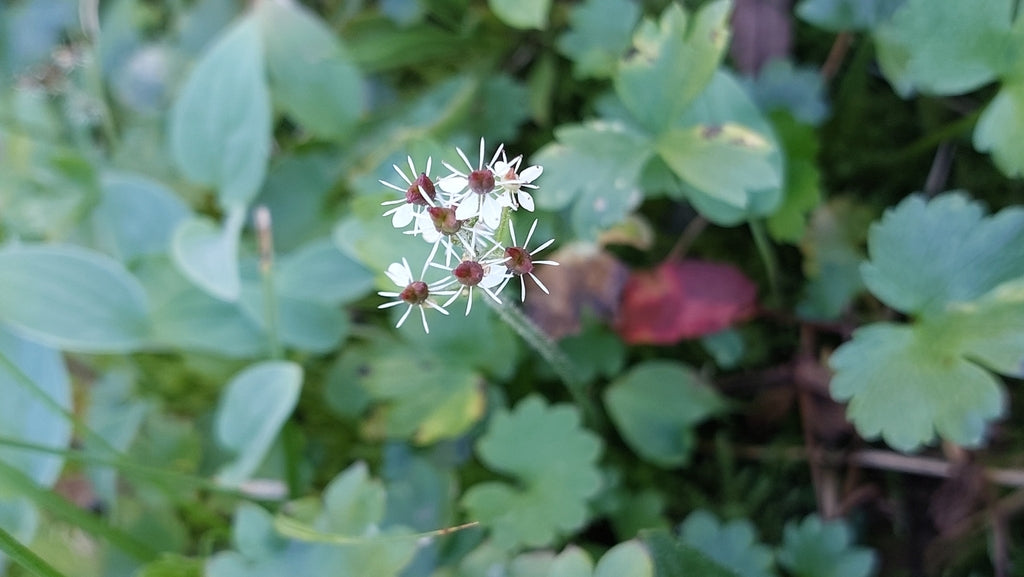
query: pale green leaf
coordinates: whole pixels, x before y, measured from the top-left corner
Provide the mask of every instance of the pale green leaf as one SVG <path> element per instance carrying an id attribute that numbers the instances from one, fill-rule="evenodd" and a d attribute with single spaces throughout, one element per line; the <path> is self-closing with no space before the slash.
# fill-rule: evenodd
<path id="1" fill-rule="evenodd" d="M 137 280 L 115 261 L 105 255 L 70 246 L 50 246 L 14 245 L 0 251 L 0 320 L 35 340 L 53 347 L 81 352 L 110 353 L 134 351 L 143 347 L 149 332 L 148 305 L 146 296 Z"/>
<path id="2" fill-rule="evenodd" d="M 495 414 L 486 433 L 477 444 L 477 454 L 489 469 L 517 478 L 517 485 L 500 482 L 487 482 L 470 487 L 464 494 L 462 502 L 471 517 L 490 529 L 494 543 L 505 550 L 522 546 L 545 546 L 558 536 L 579 528 L 587 519 L 586 501 L 600 488 L 600 475 L 595 464 L 602 448 L 599 438 L 581 428 L 578 409 L 564 405 L 549 406 L 537 396 L 531 396 L 520 402 L 512 412 L 502 411 Z"/>
<path id="3" fill-rule="evenodd" d="M 979 118 L 973 134 L 973 144 L 978 151 L 991 153 L 994 162 L 1007 177 L 1018 178 L 1024 175 L 1024 148 L 1018 138 L 1024 129 L 1024 81 L 1017 80 L 1004 85 Z"/>
<path id="4" fill-rule="evenodd" d="M 267 66 L 274 100 L 307 131 L 323 138 L 341 139 L 347 137 L 364 109 L 364 88 L 359 72 L 333 31 L 323 22 L 296 1 L 268 0 L 258 4 L 257 10 L 266 47 Z"/>
<path id="5" fill-rule="evenodd" d="M 245 205 L 256 195 L 263 181 L 271 143 L 271 116 L 270 97 L 264 76 L 263 49 L 258 22 L 249 14 L 228 28 L 203 55 L 190 74 L 171 111 L 170 130 L 170 148 L 176 164 L 186 177 L 200 184 L 216 187 L 222 206 Z"/>
<path id="6" fill-rule="evenodd" d="M 862 247 L 866 240 L 868 227 L 872 217 L 869 211 L 847 199 L 838 198 L 818 207 L 811 215 L 807 232 L 801 244 L 801 249 L 804 254 L 804 273 L 808 280 L 797 310 L 800 315 L 816 319 L 836 319 L 864 287 L 860 272 L 860 265 L 867 258 Z"/>
<path id="7" fill-rule="evenodd" d="M 787 111 L 793 118 L 804 124 L 817 125 L 824 121 L 829 111 L 825 91 L 824 81 L 819 71 L 815 68 L 794 66 L 793 61 L 776 59 L 765 64 L 754 79 L 749 79 L 742 82 L 762 110 L 772 112 L 779 110 Z"/>
<path id="8" fill-rule="evenodd" d="M 235 301 L 240 297 L 241 283 L 238 262 L 238 243 L 245 217 L 245 208 L 237 205 L 229 214 L 222 227 L 205 218 L 195 217 L 181 222 L 174 234 L 171 253 L 175 264 L 183 275 L 200 288 L 211 295 L 225 301 Z"/>
<path id="9" fill-rule="evenodd" d="M 140 256 L 165 253 L 170 245 L 173 232 L 179 223 L 189 216 L 188 207 L 169 189 L 162 184 L 141 175 L 111 172 L 102 176 L 102 197 L 99 203 L 93 210 L 91 217 L 92 232 L 98 246 L 123 261 L 129 261 Z"/>
<path id="10" fill-rule="evenodd" d="M 551 6 L 551 0 L 488 0 L 488 4 L 497 17 L 506 24 L 515 28 L 544 30 L 547 26 L 549 13 Z"/>
<path id="11" fill-rule="evenodd" d="M 888 19 L 891 15 L 905 0 L 802 0 L 797 6 L 797 13 L 800 18 L 816 26 L 830 31 L 837 32 L 860 30 L 869 30 Z"/>
<path id="12" fill-rule="evenodd" d="M 608 78 L 615 72 L 620 58 L 629 47 L 633 30 L 640 15 L 640 9 L 638 5 L 627 0 L 588 0 L 572 8 L 569 15 L 570 29 L 560 36 L 557 43 L 559 51 L 573 61 L 573 73 L 576 78 Z"/>
<path id="13" fill-rule="evenodd" d="M 755 527 L 747 520 L 737 520 L 725 523 L 720 522 L 714 515 L 706 511 L 698 510 L 688 516 L 680 528 L 680 541 L 696 549 L 719 565 L 733 572 L 740 577 L 771 577 L 775 575 L 773 568 L 773 556 L 771 550 L 758 542 Z"/>
<path id="14" fill-rule="evenodd" d="M 852 535 L 846 524 L 841 520 L 823 521 L 816 515 L 811 515 L 799 523 L 787 523 L 784 533 L 783 542 L 778 554 L 778 563 L 795 577 L 868 577 L 874 573 L 876 568 L 876 558 L 871 550 L 852 545 Z"/>
<path id="15" fill-rule="evenodd" d="M 997 79 L 1008 66 L 1011 18 L 1015 9 L 1013 0 L 990 0 L 983 2 L 934 2 L 930 0 L 909 0 L 894 13 L 892 18 L 874 31 L 879 63 L 884 73 L 900 94 L 907 95 L 914 89 L 933 94 L 958 94 L 971 91 Z"/>
<path id="16" fill-rule="evenodd" d="M 600 560 L 595 569 L 593 577 L 619 577 L 627 575 L 631 577 L 654 577 L 654 567 L 650 555 L 640 542 L 631 540 L 617 545 L 608 550 Z"/>
<path id="17" fill-rule="evenodd" d="M 698 424 L 724 408 L 724 403 L 714 391 L 702 383 L 694 372 L 684 365 L 667 361 L 648 361 L 633 368 L 630 372 L 613 382 L 604 395 L 605 405 L 617 428 L 631 448 L 645 459 L 663 467 L 677 467 L 687 463 L 695 441 L 693 429 Z"/>
<path id="18" fill-rule="evenodd" d="M 221 468 L 218 474 L 219 481 L 227 485 L 236 485 L 246 480 L 256 471 L 284 423 L 297 403 L 304 373 L 299 365 L 285 361 L 266 361 L 251 366 L 232 378 L 220 399 L 215 420 L 215 427 L 218 443 L 235 455 L 235 459 Z"/>
<path id="19" fill-rule="evenodd" d="M 668 6 L 657 23 L 645 19 L 633 39 L 634 52 L 623 61 L 614 80 L 616 91 L 623 103 L 637 120 L 652 134 L 659 134 L 675 120 L 705 88 L 721 61 L 729 40 L 728 20 L 732 6 L 730 0 L 717 0 L 706 5 L 695 14 L 692 23 L 682 7 L 674 3 Z"/>
<path id="20" fill-rule="evenodd" d="M 790 116 L 783 114 L 775 117 L 775 126 L 785 151 L 784 199 L 776 211 L 767 220 L 769 233 L 778 241 L 796 243 L 804 237 L 809 213 L 818 206 L 821 200 L 821 177 L 818 167 L 818 142 L 813 127 L 799 123 Z"/>
<path id="21" fill-rule="evenodd" d="M 276 289 L 282 294 L 292 298 L 333 305 L 337 305 L 355 300 L 366 295 L 373 286 L 373 277 L 371 272 L 364 266 L 340 252 L 336 246 L 328 240 L 320 240 L 309 243 L 292 253 L 280 259 L 274 272 Z"/>

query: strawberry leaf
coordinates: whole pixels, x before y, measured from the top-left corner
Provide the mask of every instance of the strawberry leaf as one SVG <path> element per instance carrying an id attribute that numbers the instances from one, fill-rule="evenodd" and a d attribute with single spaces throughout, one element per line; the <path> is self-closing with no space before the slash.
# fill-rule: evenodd
<path id="1" fill-rule="evenodd" d="M 851 545 L 851 531 L 842 520 L 824 521 L 813 514 L 800 523 L 790 523 L 785 527 L 783 543 L 778 553 L 779 564 L 795 577 L 867 577 L 875 572 L 876 562 L 874 553 L 868 549 Z"/>

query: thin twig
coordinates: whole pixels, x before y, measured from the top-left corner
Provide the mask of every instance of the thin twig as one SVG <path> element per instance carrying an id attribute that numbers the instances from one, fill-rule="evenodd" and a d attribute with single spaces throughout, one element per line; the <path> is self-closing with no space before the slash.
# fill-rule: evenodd
<path id="1" fill-rule="evenodd" d="M 824 81 L 827 82 L 834 78 L 846 57 L 853 40 L 853 34 L 847 31 L 838 34 L 835 39 L 827 57 L 820 70 L 820 73 Z"/>
<path id="2" fill-rule="evenodd" d="M 699 215 L 690 220 L 677 240 L 666 256 L 666 261 L 669 261 L 684 258 L 686 254 L 692 246 L 695 241 L 705 229 L 709 222 L 703 217 Z"/>

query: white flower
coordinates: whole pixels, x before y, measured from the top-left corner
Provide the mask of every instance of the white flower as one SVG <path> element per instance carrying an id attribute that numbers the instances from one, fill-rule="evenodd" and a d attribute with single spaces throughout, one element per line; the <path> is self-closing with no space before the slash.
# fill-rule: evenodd
<path id="1" fill-rule="evenodd" d="M 444 284 L 439 284 L 439 289 L 458 284 L 452 295 L 442 306 L 448 306 L 457 298 L 465 292 L 468 296 L 466 315 L 470 313 L 472 305 L 473 288 L 478 287 L 497 303 L 502 304 L 498 294 L 505 285 L 509 274 L 507 268 L 504 264 L 506 257 L 487 258 L 487 255 L 501 249 L 500 245 L 494 244 L 488 252 L 479 257 L 469 254 L 455 267 L 444 266 L 432 263 L 431 266 L 451 272 L 451 276 Z"/>
<path id="2" fill-rule="evenodd" d="M 533 165 L 518 173 L 519 167 L 522 161 L 522 155 L 517 156 L 510 162 L 505 159 L 504 152 L 502 152 L 502 159 L 493 164 L 493 170 L 497 177 L 497 186 L 503 189 L 508 194 L 502 194 L 499 198 L 505 206 L 511 206 L 515 211 L 521 206 L 532 213 L 534 209 L 533 196 L 525 189 L 534 189 L 539 188 L 531 183 L 542 174 L 543 168 L 538 165 Z"/>
<path id="3" fill-rule="evenodd" d="M 492 168 L 504 150 L 501 144 L 489 163 L 484 165 L 485 141 L 481 138 L 478 164 L 475 169 L 461 149 L 457 148 L 457 152 L 465 163 L 469 171 L 465 173 L 445 162 L 445 166 L 453 173 L 438 182 L 442 190 L 451 195 L 451 203 L 457 204 L 456 217 L 460 220 L 467 220 L 476 216 L 492 229 L 497 228 L 500 222 L 502 205 L 504 201 L 499 197 L 509 194 L 504 188 L 495 188 L 499 178 Z"/>
<path id="4" fill-rule="evenodd" d="M 509 275 L 505 281 L 506 285 L 514 277 L 519 277 L 521 285 L 521 299 L 524 303 L 526 294 L 524 275 L 530 276 L 534 281 L 547 295 L 551 293 L 533 272 L 534 265 L 543 264 L 557 266 L 558 262 L 547 260 L 533 260 L 533 256 L 552 244 L 554 239 L 548 240 L 532 251 L 528 251 L 527 248 L 537 225 L 537 220 L 535 219 L 522 246 L 518 246 L 513 222 L 510 227 L 510 232 L 514 246 L 506 248 L 504 252 L 506 258 L 505 262 Z"/>
<path id="5" fill-rule="evenodd" d="M 414 163 L 411 157 L 406 157 L 412 177 L 407 176 L 396 164 L 392 166 L 406 184 L 405 188 L 382 180 L 378 181 L 385 186 L 403 194 L 402 199 L 383 202 L 381 206 L 398 205 L 384 213 L 384 216 L 392 216 L 392 223 L 395 228 L 403 228 L 412 222 L 417 215 L 423 212 L 422 207 L 435 206 L 436 192 L 434 183 L 429 176 L 432 164 L 431 158 L 427 158 L 426 170 L 417 174 Z"/>
<path id="6" fill-rule="evenodd" d="M 395 328 L 400 328 L 415 307 L 419 307 L 425 332 L 430 333 L 425 313 L 425 308 L 429 307 L 437 310 L 443 314 L 448 315 L 447 310 L 429 297 L 433 295 L 450 295 L 452 291 L 443 291 L 437 290 L 450 283 L 447 278 L 437 282 L 432 287 L 422 280 L 430 263 L 433 259 L 437 246 L 435 245 L 418 280 L 413 276 L 407 260 L 403 257 L 401 263 L 391 263 L 385 273 L 397 286 L 401 288 L 401 292 L 378 291 L 378 295 L 396 300 L 379 305 L 379 310 L 407 304 L 408 308 L 397 323 Z"/>

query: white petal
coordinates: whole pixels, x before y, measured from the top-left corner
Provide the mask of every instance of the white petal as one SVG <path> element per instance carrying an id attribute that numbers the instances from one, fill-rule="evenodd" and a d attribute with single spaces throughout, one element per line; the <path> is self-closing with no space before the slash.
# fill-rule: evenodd
<path id="1" fill-rule="evenodd" d="M 530 183 L 541 175 L 543 171 L 543 167 L 538 165 L 533 165 L 524 170 L 520 175 L 519 178 L 520 181 L 526 183 Z"/>
<path id="2" fill-rule="evenodd" d="M 480 214 L 484 224 L 492 229 L 496 229 L 500 223 L 502 208 L 497 200 L 492 197 L 486 197 L 483 201 L 480 210 Z"/>
<path id="3" fill-rule="evenodd" d="M 505 279 L 507 268 L 502 264 L 491 264 L 478 285 L 484 288 L 489 288 L 498 285 Z"/>
<path id="4" fill-rule="evenodd" d="M 457 208 L 455 216 L 457 220 L 466 220 L 475 216 L 480 212 L 481 199 L 474 193 L 468 197 L 464 198 Z"/>
<path id="5" fill-rule="evenodd" d="M 494 173 L 503 177 L 508 173 L 510 166 L 506 161 L 502 160 L 494 164 L 493 169 Z"/>
<path id="6" fill-rule="evenodd" d="M 392 216 L 392 223 L 395 228 L 404 228 L 410 224 L 415 216 L 416 212 L 412 204 L 407 203 L 396 210 Z"/>
<path id="7" fill-rule="evenodd" d="M 535 207 L 534 202 L 532 195 L 524 190 L 520 190 L 518 194 L 518 198 L 520 206 L 528 211 L 533 212 Z"/>
<path id="8" fill-rule="evenodd" d="M 404 289 L 412 280 L 409 276 L 405 267 L 401 263 L 395 262 L 389 265 L 385 273 L 396 285 Z"/>
<path id="9" fill-rule="evenodd" d="M 442 179 L 437 183 L 443 191 L 450 194 L 456 194 L 465 190 L 468 185 L 468 179 L 462 176 L 454 175 Z"/>

